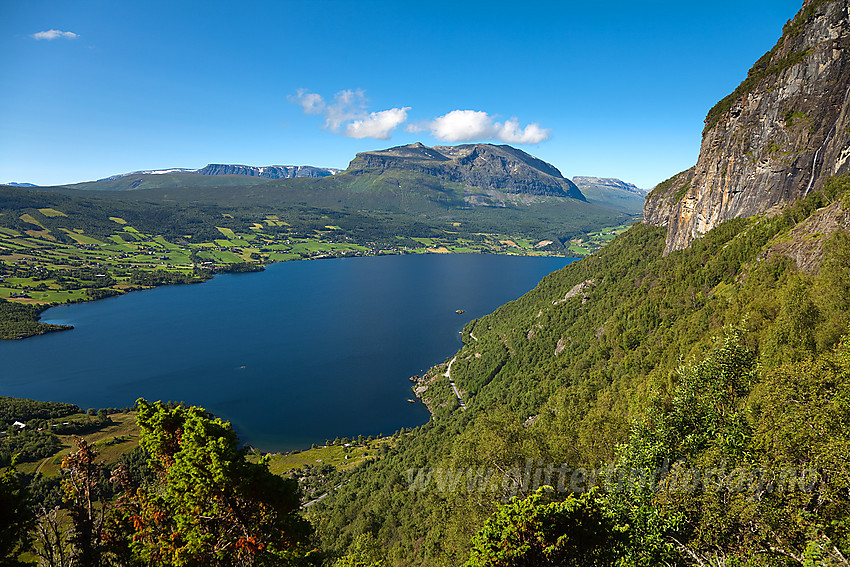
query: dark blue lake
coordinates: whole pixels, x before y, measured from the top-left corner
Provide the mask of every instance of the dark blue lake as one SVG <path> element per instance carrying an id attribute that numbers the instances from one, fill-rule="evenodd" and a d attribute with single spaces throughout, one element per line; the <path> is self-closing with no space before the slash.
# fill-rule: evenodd
<path id="1" fill-rule="evenodd" d="M 466 323 L 531 290 L 543 276 L 568 264 L 572 259 L 482 255 L 412 255 L 291 262 L 270 265 L 263 273 L 221 275 L 203 284 L 162 287 L 90 303 L 52 308 L 43 314 L 43 321 L 72 324 L 76 329 L 23 340 L 0 342 L 0 395 L 69 402 L 88 408 L 131 406 L 137 398 L 183 401 L 204 407 L 233 423 L 243 441 L 268 451 L 301 448 L 340 436 L 385 434 L 426 423 L 429 414 L 422 404 L 407 401 L 413 396 L 408 378 L 451 356 L 461 346 L 459 332 Z"/>

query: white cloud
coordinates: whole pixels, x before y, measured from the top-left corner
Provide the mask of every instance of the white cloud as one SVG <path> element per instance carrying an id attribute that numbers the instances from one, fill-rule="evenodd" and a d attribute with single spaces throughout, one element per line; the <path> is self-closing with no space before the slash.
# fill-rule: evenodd
<path id="1" fill-rule="evenodd" d="M 435 139 L 447 142 L 469 142 L 487 139 L 497 139 L 506 143 L 523 144 L 536 144 L 549 138 L 549 130 L 541 127 L 536 123 L 529 124 L 524 129 L 516 119 L 510 119 L 503 123 L 497 122 L 485 112 L 469 110 L 454 110 L 428 123 L 410 126 L 407 130 L 413 132 L 417 131 L 428 130 Z"/>
<path id="2" fill-rule="evenodd" d="M 325 107 L 325 101 L 321 95 L 314 93 L 309 93 L 306 89 L 298 89 L 295 95 L 290 95 L 287 97 L 289 101 L 301 105 L 305 114 L 321 114 Z"/>
<path id="3" fill-rule="evenodd" d="M 373 112 L 369 112 L 365 91 L 358 89 L 341 90 L 335 94 L 332 102 L 326 102 L 321 95 L 299 88 L 295 94 L 287 97 L 289 101 L 300 106 L 305 114 L 321 115 L 325 118 L 324 128 L 332 132 L 359 139 L 368 138 L 388 140 L 397 128 L 407 121 L 410 107 L 403 107 Z M 409 132 L 429 132 L 435 139 L 445 142 L 469 142 L 485 140 L 497 140 L 510 144 L 536 144 L 548 139 L 550 130 L 542 127 L 537 123 L 531 123 L 523 127 L 515 117 L 498 123 L 488 112 L 471 110 L 455 110 L 429 121 L 408 124 L 405 129 Z"/>
<path id="4" fill-rule="evenodd" d="M 63 31 L 52 29 L 38 32 L 31 35 L 32 38 L 38 40 L 70 39 L 75 39 L 79 37 L 78 34 L 68 31 Z"/>
<path id="5" fill-rule="evenodd" d="M 362 89 L 352 90 L 339 91 L 334 97 L 334 103 L 327 106 L 324 113 L 326 118 L 325 127 L 334 132 L 338 133 L 342 124 L 349 121 L 357 119 L 363 119 L 366 115 L 366 100 L 365 93 Z"/>
<path id="6" fill-rule="evenodd" d="M 287 97 L 290 102 L 300 105 L 305 114 L 322 114 L 325 119 L 324 129 L 353 138 L 372 138 L 384 140 L 389 139 L 396 128 L 407 120 L 407 112 L 411 107 L 394 108 L 376 112 L 369 112 L 365 91 L 348 89 L 336 92 L 332 103 L 326 103 L 321 95 L 309 92 L 305 89 L 299 89 L 295 94 Z"/>
<path id="7" fill-rule="evenodd" d="M 536 123 L 528 124 L 523 130 L 516 119 L 506 120 L 500 127 L 498 138 L 507 143 L 512 144 L 536 144 L 546 140 L 549 136 L 549 129 L 542 128 Z"/>
<path id="8" fill-rule="evenodd" d="M 377 112 L 370 113 L 368 117 L 361 119 L 354 120 L 347 125 L 345 132 L 346 136 L 354 138 L 373 138 L 383 140 L 389 139 L 396 128 L 401 124 L 407 120 L 407 112 L 411 107 L 403 107 Z"/>
<path id="9" fill-rule="evenodd" d="M 455 110 L 445 115 L 435 118 L 429 128 L 432 135 L 442 141 L 455 142 L 497 138 L 498 129 L 486 112 L 467 110 Z"/>

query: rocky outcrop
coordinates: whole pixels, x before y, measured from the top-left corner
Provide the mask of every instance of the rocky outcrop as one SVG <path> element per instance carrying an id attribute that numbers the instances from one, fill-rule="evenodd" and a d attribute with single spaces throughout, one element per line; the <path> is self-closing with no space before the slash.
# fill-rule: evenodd
<path id="1" fill-rule="evenodd" d="M 394 170 L 405 170 L 433 176 L 444 181 L 454 182 L 469 187 L 495 190 L 510 194 L 519 194 L 555 197 L 568 197 L 585 201 L 584 197 L 575 184 L 563 177 L 557 168 L 522 151 L 506 145 L 476 144 L 428 147 L 419 143 L 382 150 L 358 153 L 345 172 L 353 175 L 378 174 Z"/>
<path id="2" fill-rule="evenodd" d="M 831 235 L 836 231 L 850 229 L 850 204 L 839 201 L 817 211 L 809 218 L 792 229 L 787 236 L 771 244 L 764 253 L 762 257 L 769 257 L 775 255 L 783 255 L 791 258 L 795 263 L 797 268 L 804 272 L 811 274 L 817 272 L 826 253 L 825 247 Z"/>
<path id="3" fill-rule="evenodd" d="M 590 290 L 596 283 L 595 279 L 589 279 L 578 284 L 577 284 L 566 293 L 563 299 L 554 300 L 551 305 L 559 305 L 566 302 L 573 297 L 580 295 L 582 296 L 582 304 L 586 303 L 589 294 L 588 290 Z"/>
<path id="4" fill-rule="evenodd" d="M 739 87 L 710 111 L 707 117 L 698 163 L 694 168 L 658 186 L 647 199 L 644 209 L 645 222 L 668 228 L 665 254 L 688 246 L 691 241 L 728 219 L 753 215 L 794 200 L 820 188 L 825 178 L 850 171 L 850 104 L 850 0 L 806 0 L 801 11 L 785 27 L 781 38 L 774 48 L 759 60 Z"/>
<path id="5" fill-rule="evenodd" d="M 646 196 L 643 209 L 645 223 L 666 228 L 672 215 L 683 195 L 691 188 L 695 171 L 695 167 L 678 174 L 656 186 L 650 194 Z"/>
<path id="6" fill-rule="evenodd" d="M 342 171 L 337 169 L 321 168 L 310 166 L 263 166 L 265 167 L 225 164 L 209 164 L 203 168 L 193 172 L 202 175 L 240 175 L 253 176 L 271 179 L 282 179 L 300 177 L 318 178 L 333 175 Z"/>

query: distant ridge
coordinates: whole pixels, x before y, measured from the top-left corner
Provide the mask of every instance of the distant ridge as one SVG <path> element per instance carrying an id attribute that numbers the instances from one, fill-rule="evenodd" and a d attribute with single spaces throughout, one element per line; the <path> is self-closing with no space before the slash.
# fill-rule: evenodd
<path id="1" fill-rule="evenodd" d="M 143 170 L 120 174 L 97 180 L 101 181 L 107 181 L 135 175 L 193 174 L 206 175 L 237 175 L 257 177 L 272 179 L 281 179 L 301 177 L 318 178 L 334 175 L 342 171 L 338 169 L 309 166 L 280 165 L 262 166 L 253 166 L 233 164 L 209 164 L 199 169 L 175 168 L 152 170 Z"/>
<path id="2" fill-rule="evenodd" d="M 576 176 L 571 179 L 586 197 L 589 202 L 609 207 L 625 212 L 636 214 L 641 213 L 648 190 L 642 189 L 632 184 L 616 178 L 604 178 L 584 176 Z"/>
<path id="3" fill-rule="evenodd" d="M 337 174 L 343 170 L 330 168 L 322 168 L 311 166 L 287 166 L 275 165 L 262 167 L 241 165 L 215 164 L 210 164 L 194 172 L 203 175 L 242 175 L 253 176 L 271 179 L 279 179 L 303 177 L 314 178 L 319 178 Z"/>
<path id="4" fill-rule="evenodd" d="M 605 178 L 582 176 L 573 176 L 572 181 L 581 189 L 593 186 L 603 188 L 601 187 L 633 193 L 637 195 L 644 196 L 648 194 L 651 190 L 639 188 L 635 185 L 616 178 Z"/>
<path id="5" fill-rule="evenodd" d="M 4 184 L 4 185 L 16 187 L 38 187 L 38 185 L 32 183 L 20 182 L 9 182 Z"/>

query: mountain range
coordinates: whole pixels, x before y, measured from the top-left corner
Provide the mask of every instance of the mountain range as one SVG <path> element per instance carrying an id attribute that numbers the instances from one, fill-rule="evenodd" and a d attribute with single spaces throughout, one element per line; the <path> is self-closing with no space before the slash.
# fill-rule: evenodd
<path id="1" fill-rule="evenodd" d="M 177 168 L 154 170 L 143 170 L 111 176 L 98 181 L 110 181 L 124 177 L 140 175 L 159 175 L 175 173 L 180 173 L 204 175 L 239 175 L 257 177 L 269 179 L 284 179 L 300 177 L 320 178 L 338 173 L 342 170 L 330 168 L 322 168 L 311 166 L 274 165 L 268 166 L 254 166 L 230 164 L 210 164 L 200 169 Z"/>
<path id="2" fill-rule="evenodd" d="M 429 200 L 441 202 L 452 208 L 499 207 L 525 207 L 552 198 L 598 205 L 628 214 L 639 214 L 642 206 L 642 192 L 633 185 L 616 179 L 581 177 L 582 190 L 552 165 L 508 145 L 476 144 L 428 147 L 420 143 L 358 153 L 345 170 L 307 166 L 257 166 L 226 164 L 211 164 L 199 169 L 175 168 L 137 171 L 112 176 L 95 181 L 59 186 L 55 188 L 105 192 L 233 186 L 229 196 L 245 192 L 237 187 L 265 187 L 250 192 L 255 196 L 268 190 L 267 181 L 321 180 L 311 198 L 318 198 L 315 204 L 323 204 L 321 191 L 342 189 L 343 197 L 367 192 L 383 194 L 387 203 L 402 194 L 414 193 Z M 302 186 L 290 184 L 281 187 L 294 188 Z M 337 199 L 343 205 L 347 198 Z"/>
<path id="3" fill-rule="evenodd" d="M 518 149 L 505 145 L 479 144 L 428 147 L 419 143 L 385 149 L 358 153 L 345 170 L 307 166 L 257 166 L 222 164 L 210 164 L 200 169 L 174 168 L 138 171 L 111 176 L 100 180 L 62 186 L 75 189 L 105 191 L 144 189 L 173 186 L 176 182 L 184 186 L 220 184 L 220 180 L 200 180 L 194 176 L 229 176 L 228 182 L 243 185 L 269 180 L 281 180 L 299 178 L 324 178 L 343 173 L 348 175 L 347 180 L 357 183 L 369 178 L 393 177 L 401 173 L 427 177 L 439 182 L 463 187 L 469 194 L 464 199 L 469 205 L 504 203 L 506 195 L 568 198 L 587 201 L 572 181 L 565 178 L 557 168 Z"/>

